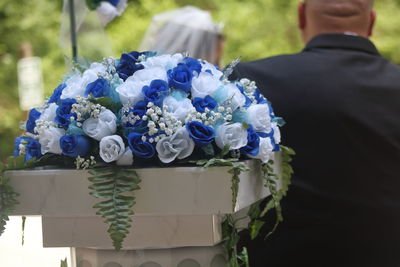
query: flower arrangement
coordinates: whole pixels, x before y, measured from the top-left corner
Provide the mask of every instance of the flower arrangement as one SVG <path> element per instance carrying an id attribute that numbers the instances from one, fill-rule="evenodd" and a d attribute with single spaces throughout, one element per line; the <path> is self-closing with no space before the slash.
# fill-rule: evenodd
<path id="1" fill-rule="evenodd" d="M 149 159 L 167 164 L 190 158 L 203 158 L 207 156 L 215 156 L 216 152 L 222 150 L 226 147 L 233 153 L 259 159 L 267 163 L 273 151 L 279 150 L 280 135 L 279 128 L 280 119 L 275 116 L 271 106 L 252 81 L 243 79 L 238 82 L 232 82 L 215 66 L 207 62 L 184 56 L 180 54 L 159 56 L 149 52 L 142 53 L 133 52 L 122 55 L 119 60 L 110 58 L 101 63 L 92 63 L 89 68 L 83 71 L 76 70 L 61 83 L 43 106 L 31 110 L 25 128 L 26 134 L 16 139 L 14 156 L 25 155 L 27 161 L 32 158 L 40 159 L 44 155 L 50 153 L 75 158 L 76 168 L 87 168 L 99 161 L 106 163 L 114 162 L 118 165 L 131 165 L 137 159 Z"/>
<path id="2" fill-rule="evenodd" d="M 258 219 L 271 209 L 276 208 L 278 224 L 282 219 L 279 200 L 286 195 L 292 171 L 289 163 L 294 152 L 288 148 L 280 145 L 280 130 L 283 120 L 276 117 L 270 104 L 253 82 L 246 79 L 235 81 L 228 80 L 236 61 L 222 71 L 210 63 L 179 54 L 169 55 L 157 55 L 152 52 L 132 52 L 123 54 L 119 59 L 109 58 L 100 63 L 96 62 L 87 67 L 77 66 L 54 91 L 50 98 L 40 107 L 32 109 L 23 128 L 26 132 L 15 140 L 14 158 L 10 159 L 8 165 L 0 166 L 0 221 L 0 234 L 3 230 L 10 212 L 17 203 L 17 194 L 10 186 L 4 174 L 6 170 L 43 165 L 74 166 L 78 169 L 90 169 L 90 195 L 103 200 L 94 206 L 109 226 L 108 231 L 116 249 L 120 249 L 129 229 L 135 201 L 134 196 L 125 194 L 139 189 L 140 178 L 132 168 L 148 164 L 164 166 L 194 163 L 200 166 L 230 166 L 232 177 L 232 194 L 235 202 L 238 190 L 240 172 L 249 170 L 239 159 L 252 158 L 262 162 L 261 168 L 265 185 L 272 194 L 272 198 L 262 210 L 257 202 L 248 215 L 251 219 L 249 227 L 254 238 L 264 223 Z M 228 255 L 233 263 L 244 256 L 236 253 L 237 231 L 233 219 L 229 217 L 224 225 Z M 282 189 L 277 188 L 278 176 L 273 173 L 271 158 L 273 151 L 283 151 L 282 174 Z"/>

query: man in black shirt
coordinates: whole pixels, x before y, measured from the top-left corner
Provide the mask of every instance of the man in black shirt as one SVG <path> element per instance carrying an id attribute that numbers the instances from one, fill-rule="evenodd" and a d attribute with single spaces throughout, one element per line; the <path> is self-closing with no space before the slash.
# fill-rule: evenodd
<path id="1" fill-rule="evenodd" d="M 283 211 L 284 221 L 269 239 L 258 238 L 252 242 L 245 234 L 241 243 L 248 248 L 252 267 L 301 266 L 361 266 L 382 267 L 400 266 L 400 68 L 383 58 L 369 39 L 375 20 L 375 13 L 372 9 L 373 0 L 307 0 L 299 5 L 299 27 L 306 45 L 303 51 L 297 54 L 280 56 L 239 64 L 233 74 L 233 79 L 245 77 L 255 81 L 262 92 L 272 104 L 276 115 L 284 118 L 286 125 L 282 128 L 283 142 L 297 152 L 293 165 L 295 173 L 288 195 L 283 201 Z M 263 230 L 264 237 L 269 230 L 266 226 Z"/>

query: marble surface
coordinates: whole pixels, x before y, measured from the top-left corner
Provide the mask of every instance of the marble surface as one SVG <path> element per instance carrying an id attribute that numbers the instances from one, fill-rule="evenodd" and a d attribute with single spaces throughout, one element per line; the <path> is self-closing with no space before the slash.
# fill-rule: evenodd
<path id="1" fill-rule="evenodd" d="M 206 169 L 198 167 L 156 168 L 141 169 L 137 170 L 142 180 L 140 190 L 134 192 L 136 198 L 135 213 L 139 215 L 150 214 L 226 214 L 235 212 L 250 205 L 259 199 L 267 196 L 269 192 L 264 188 L 259 169 L 255 161 L 247 161 L 251 171 L 242 173 L 240 177 L 239 191 L 236 206 L 232 208 L 231 175 L 226 167 L 213 167 Z M 87 171 L 74 170 L 29 170 L 27 171 L 10 171 L 6 173 L 11 179 L 11 183 L 21 195 L 19 199 L 20 203 L 15 210 L 14 215 L 72 216 L 95 216 L 95 210 L 91 208 L 97 201 L 94 197 L 90 196 L 88 188 L 89 184 Z"/>
<path id="2" fill-rule="evenodd" d="M 221 220 L 220 216 L 214 215 L 167 215 L 163 216 L 134 216 L 131 230 L 125 239 L 123 247 L 124 250 L 147 249 L 156 249 L 195 246 L 213 246 L 221 242 L 222 238 L 221 227 Z M 113 249 L 112 243 L 107 232 L 107 225 L 98 217 L 42 217 L 43 229 L 43 247 L 85 247 L 107 249 Z"/>
<path id="3" fill-rule="evenodd" d="M 117 251 L 109 250 L 97 250 L 76 248 L 74 252 L 74 256 L 77 267 L 227 267 L 226 258 L 222 246 L 214 246 L 212 247 L 180 248 L 156 250 Z"/>
<path id="4" fill-rule="evenodd" d="M 206 169 L 198 167 L 152 168 L 136 170 L 142 180 L 140 190 L 134 192 L 136 197 L 135 214 L 133 218 L 133 226 L 123 245 L 125 249 L 162 249 L 180 247 L 192 247 L 213 246 L 221 242 L 221 217 L 225 214 L 232 214 L 242 211 L 256 201 L 269 195 L 269 191 L 264 188 L 259 165 L 255 160 L 246 161 L 251 171 L 241 173 L 236 207 L 232 207 L 231 175 L 228 167 L 213 167 Z M 89 194 L 89 187 L 88 175 L 87 171 L 71 170 L 30 170 L 7 172 L 13 186 L 22 195 L 18 198 L 20 202 L 13 215 L 42 215 L 43 221 L 43 227 L 44 247 L 86 247 L 106 249 L 113 248 L 107 233 L 107 226 L 95 213 L 93 206 L 98 200 Z M 274 168 L 280 174 L 280 165 L 276 164 Z M 278 157 L 274 162 L 280 162 Z"/>

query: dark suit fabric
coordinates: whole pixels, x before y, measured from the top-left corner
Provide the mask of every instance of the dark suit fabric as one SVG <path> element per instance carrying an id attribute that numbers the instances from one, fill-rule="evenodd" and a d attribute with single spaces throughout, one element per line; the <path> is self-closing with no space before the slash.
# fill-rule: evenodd
<path id="1" fill-rule="evenodd" d="M 323 34 L 312 39 L 301 53 L 274 57 L 237 65 L 232 79 L 245 77 L 255 81 L 262 92 L 272 104 L 276 115 L 284 118 L 286 125 L 281 128 L 283 144 L 292 147 L 297 153 L 293 162 L 295 174 L 287 197 L 283 202 L 284 221 L 270 238 L 264 241 L 260 238 L 250 242 L 247 235 L 243 235 L 241 243 L 250 249 L 251 266 L 273 267 L 278 266 L 378 266 L 400 266 L 400 68 L 383 58 L 370 40 L 360 37 L 341 34 Z M 264 227 L 263 234 L 270 230 Z"/>

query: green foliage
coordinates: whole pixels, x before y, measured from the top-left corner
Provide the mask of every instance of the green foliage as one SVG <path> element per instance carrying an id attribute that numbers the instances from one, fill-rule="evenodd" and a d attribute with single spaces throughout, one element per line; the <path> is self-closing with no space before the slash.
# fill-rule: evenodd
<path id="1" fill-rule="evenodd" d="M 60 267 L 68 267 L 67 259 L 66 258 L 63 260 L 61 260 Z"/>
<path id="2" fill-rule="evenodd" d="M 110 168 L 95 169 L 88 171 L 92 176 L 88 179 L 92 183 L 89 187 L 91 196 L 101 199 L 105 199 L 93 206 L 93 208 L 98 209 L 96 214 L 101 216 L 108 225 L 109 225 L 108 232 L 113 242 L 114 247 L 118 250 L 122 248 L 123 239 L 128 235 L 132 220 L 131 220 L 130 216 L 134 214 L 132 208 L 135 203 L 135 198 L 132 194 L 133 191 L 140 189 L 139 184 L 141 181 L 137 173 L 133 170 L 122 169 L 109 167 Z"/>
<path id="3" fill-rule="evenodd" d="M 189 162 L 194 163 L 199 166 L 206 168 L 213 166 L 228 166 L 232 168 L 227 172 L 232 174 L 232 187 L 231 185 L 232 193 L 232 210 L 235 209 L 240 180 L 240 176 L 241 172 L 248 171 L 249 169 L 246 164 L 242 162 L 238 162 L 239 158 L 231 158 L 223 159 L 229 152 L 229 146 L 225 146 L 220 153 L 213 158 L 209 159 L 200 160 L 194 161 Z"/>
<path id="4" fill-rule="evenodd" d="M 117 103 L 112 100 L 112 98 L 108 97 L 101 97 L 99 98 L 93 98 L 92 101 L 93 103 L 98 104 L 99 104 L 104 107 L 116 113 L 122 108 L 122 104 L 121 103 Z"/>
<path id="5" fill-rule="evenodd" d="M 0 235 L 2 235 L 5 230 L 5 226 L 7 222 L 9 219 L 9 214 L 14 210 L 16 205 L 19 203 L 17 199 L 19 195 L 9 184 L 9 179 L 5 177 L 1 177 L 0 180 Z"/>
<path id="6" fill-rule="evenodd" d="M 279 223 L 283 221 L 282 212 L 280 202 L 287 194 L 293 173 L 293 170 L 290 164 L 295 153 L 292 149 L 281 145 L 281 180 L 281 187 L 278 191 L 278 185 L 277 183 L 279 179 L 278 175 L 274 173 L 272 166 L 274 161 L 271 161 L 267 164 L 262 164 L 262 170 L 264 182 L 264 186 L 271 192 L 271 198 L 262 210 L 260 207 L 260 202 L 254 203 L 250 209 L 248 214 L 251 219 L 250 224 L 249 222 L 250 235 L 252 239 L 256 238 L 265 222 L 261 218 L 265 216 L 269 210 L 275 209 L 276 217 L 277 218 L 273 229 L 267 234 L 266 238 L 275 231 Z"/>
<path id="7" fill-rule="evenodd" d="M 26 216 L 22 216 L 22 243 L 21 241 L 22 246 L 24 246 L 25 238 L 25 230 L 26 220 Z"/>
<path id="8" fill-rule="evenodd" d="M 16 157 L 9 157 L 6 163 L 0 163 L 0 236 L 2 235 L 5 229 L 5 225 L 9 219 L 9 214 L 14 210 L 16 205 L 19 203 L 17 199 L 19 195 L 13 188 L 10 184 L 10 179 L 4 174 L 8 170 L 15 170 L 27 168 L 31 167 L 35 162 L 35 158 L 25 163 L 25 158 L 23 155 Z"/>
<path id="9" fill-rule="evenodd" d="M 236 225 L 238 221 L 242 219 L 242 218 L 235 220 L 232 215 L 227 215 L 224 220 L 222 224 L 222 235 L 224 240 L 226 240 L 224 244 L 225 251 L 227 252 L 228 258 L 228 267 L 249 267 L 249 261 L 246 248 L 243 248 L 239 254 L 237 250 L 237 245 L 239 241 L 239 230 Z"/>

